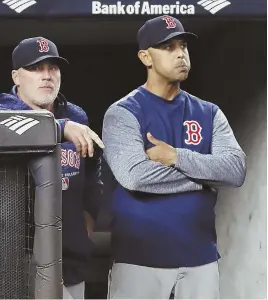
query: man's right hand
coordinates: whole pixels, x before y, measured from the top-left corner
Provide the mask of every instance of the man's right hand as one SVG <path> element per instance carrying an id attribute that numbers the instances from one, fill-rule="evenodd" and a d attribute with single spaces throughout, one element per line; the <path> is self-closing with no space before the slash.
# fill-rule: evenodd
<path id="1" fill-rule="evenodd" d="M 93 140 L 102 150 L 104 147 L 104 145 L 98 135 L 87 126 L 71 121 L 68 120 L 65 125 L 64 130 L 64 138 L 74 144 L 77 152 L 81 153 L 82 157 L 86 157 L 87 153 L 91 157 L 92 157 L 94 153 Z"/>

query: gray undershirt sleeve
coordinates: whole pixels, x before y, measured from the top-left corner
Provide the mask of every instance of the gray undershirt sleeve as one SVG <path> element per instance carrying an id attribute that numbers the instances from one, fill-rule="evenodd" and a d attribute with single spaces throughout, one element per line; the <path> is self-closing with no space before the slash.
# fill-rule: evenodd
<path id="1" fill-rule="evenodd" d="M 104 156 L 116 179 L 123 187 L 129 190 L 160 194 L 202 190 L 202 185 L 194 182 L 175 168 L 168 167 L 160 163 L 151 161 L 145 153 L 144 145 L 140 129 L 140 125 L 135 116 L 126 109 L 119 106 L 114 105 L 109 108 L 104 117 L 103 130 L 103 134 L 102 138 L 105 146 L 104 152 Z"/>
<path id="2" fill-rule="evenodd" d="M 186 149 L 177 148 L 178 159 L 177 160 L 176 167 L 187 176 L 193 179 L 206 184 L 212 187 L 238 187 L 242 185 L 245 179 L 246 171 L 246 156 L 240 147 L 235 137 L 226 117 L 219 108 L 214 119 L 213 126 L 212 149 L 212 154 L 202 154 Z"/>

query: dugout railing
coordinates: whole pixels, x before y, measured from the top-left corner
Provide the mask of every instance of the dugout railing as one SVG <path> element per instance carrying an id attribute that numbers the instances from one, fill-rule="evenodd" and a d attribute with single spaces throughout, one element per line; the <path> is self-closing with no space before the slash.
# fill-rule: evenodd
<path id="1" fill-rule="evenodd" d="M 60 129 L 52 113 L 44 110 L 38 111 L 0 111 L 0 233 L 1 237 L 0 244 L 0 299 L 62 299 L 62 231 L 61 208 L 62 203 L 61 170 L 60 159 L 61 155 L 60 140 Z"/>

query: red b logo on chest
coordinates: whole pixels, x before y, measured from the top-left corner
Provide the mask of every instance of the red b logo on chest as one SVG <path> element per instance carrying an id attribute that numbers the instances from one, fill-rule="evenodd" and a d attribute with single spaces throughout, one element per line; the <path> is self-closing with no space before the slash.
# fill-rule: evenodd
<path id="1" fill-rule="evenodd" d="M 38 40 L 39 46 L 39 52 L 48 52 L 49 50 L 49 45 L 47 41 L 45 40 Z"/>
<path id="2" fill-rule="evenodd" d="M 187 126 L 187 130 L 186 132 L 188 136 L 186 140 L 185 138 L 185 143 L 189 145 L 191 144 L 193 145 L 197 145 L 201 142 L 202 138 L 201 133 L 202 128 L 198 122 L 196 121 L 186 121 L 182 124 L 185 126 Z"/>

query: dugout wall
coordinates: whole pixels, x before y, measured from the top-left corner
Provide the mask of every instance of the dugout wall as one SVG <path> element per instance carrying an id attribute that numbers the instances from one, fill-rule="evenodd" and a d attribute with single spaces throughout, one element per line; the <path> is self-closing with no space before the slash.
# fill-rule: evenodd
<path id="1" fill-rule="evenodd" d="M 1 226 L 0 263 L 0 299 L 58 299 L 62 298 L 61 239 L 61 191 L 60 144 L 60 130 L 56 123 L 52 114 L 45 111 L 0 111 L 0 222 Z"/>

